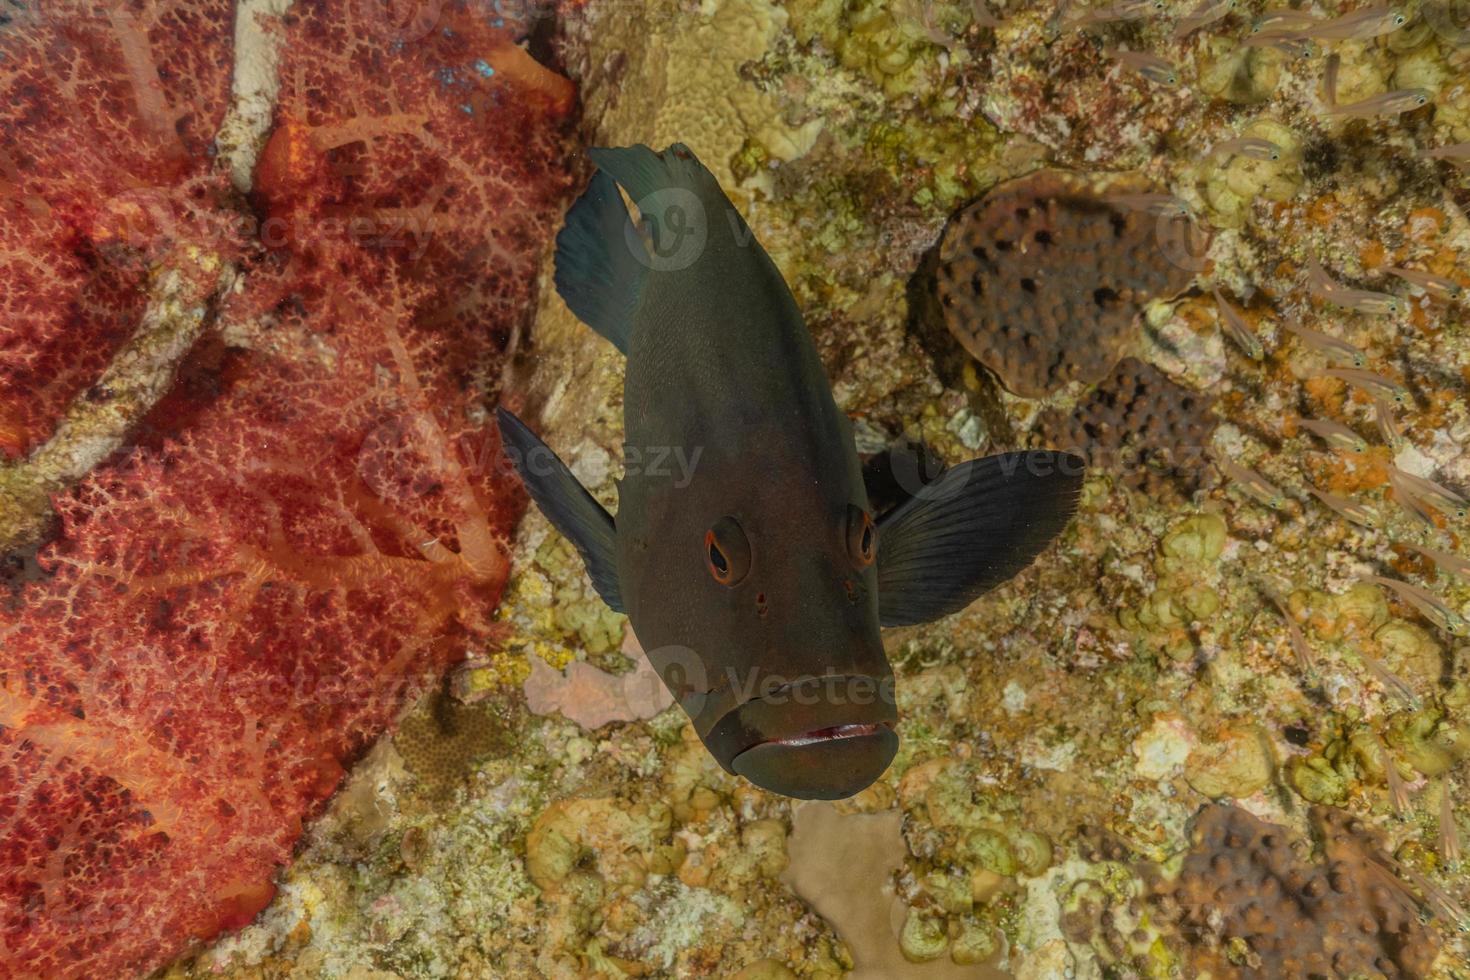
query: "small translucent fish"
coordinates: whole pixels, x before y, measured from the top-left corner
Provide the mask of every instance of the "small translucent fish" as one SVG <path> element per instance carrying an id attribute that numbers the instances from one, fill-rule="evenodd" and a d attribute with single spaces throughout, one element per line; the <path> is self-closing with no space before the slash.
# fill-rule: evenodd
<path id="1" fill-rule="evenodd" d="M 1318 40 L 1365 40 L 1391 33 L 1404 26 L 1408 19 L 1401 10 L 1387 6 L 1379 6 L 1351 12 L 1329 20 L 1317 22 L 1300 28 L 1302 33 Z"/>
<path id="2" fill-rule="evenodd" d="M 1108 202 L 1128 210 L 1145 212 L 1157 216 L 1169 217 L 1192 218 L 1192 213 L 1188 204 L 1176 196 L 1159 193 L 1137 193 L 1135 194 L 1115 194 L 1107 197 Z"/>
<path id="3" fill-rule="evenodd" d="M 1262 47 L 1275 49 L 1292 58 L 1300 60 L 1310 58 L 1316 49 L 1311 40 L 1297 33 L 1281 32 L 1270 32 L 1250 36 L 1241 42 L 1243 47 Z"/>
<path id="4" fill-rule="evenodd" d="M 972 0 L 972 22 L 975 26 L 994 29 L 1002 26 L 1002 21 L 990 12 L 983 0 Z"/>
<path id="5" fill-rule="evenodd" d="M 1438 849 L 1441 860 L 1447 864 L 1454 864 L 1459 862 L 1462 856 L 1462 851 L 1459 832 L 1454 817 L 1452 796 L 1448 781 L 1441 784 L 1441 800 L 1438 817 Z"/>
<path id="6" fill-rule="evenodd" d="M 1104 53 L 1151 82 L 1167 87 L 1175 87 L 1179 80 L 1175 66 L 1167 60 L 1159 56 L 1144 52 L 1127 50 L 1105 49 Z"/>
<path id="7" fill-rule="evenodd" d="M 1453 519 L 1462 521 L 1467 515 L 1467 501 L 1463 496 L 1433 481 L 1406 472 L 1394 466 L 1389 474 L 1391 484 L 1396 490 L 1409 493 Z"/>
<path id="8" fill-rule="evenodd" d="M 1406 437 L 1395 419 L 1392 408 L 1381 400 L 1374 399 L 1375 417 L 1381 437 L 1386 445 L 1392 450 L 1395 455 L 1402 451 L 1408 444 Z"/>
<path id="9" fill-rule="evenodd" d="M 1389 266 L 1386 271 L 1422 289 L 1426 292 L 1439 298 L 1455 302 L 1463 295 L 1463 287 L 1453 280 L 1422 271 Z"/>
<path id="10" fill-rule="evenodd" d="M 1429 103 L 1432 94 L 1427 90 L 1420 88 L 1413 88 L 1387 92 L 1349 104 L 1333 104 L 1327 110 L 1328 115 L 1352 118 L 1369 118 L 1385 115 L 1397 115 L 1423 107 Z"/>
<path id="11" fill-rule="evenodd" d="M 1304 673 L 1310 673 L 1315 667 L 1315 658 L 1306 637 L 1290 612 L 1289 608 L 1278 590 L 1264 580 L 1258 580 L 1258 586 L 1271 602 L 1285 622 L 1289 640 L 1299 668 Z"/>
<path id="12" fill-rule="evenodd" d="M 1261 361 L 1264 356 L 1264 350 L 1260 340 L 1244 319 L 1224 298 L 1216 287 L 1212 292 L 1217 304 L 1219 317 L 1226 326 L 1233 339 L 1252 360 Z"/>
<path id="13" fill-rule="evenodd" d="M 1317 436 L 1334 448 L 1344 449 L 1355 452 L 1367 452 L 1368 442 L 1354 431 L 1341 423 L 1331 420 L 1298 418 L 1298 425 Z"/>
<path id="14" fill-rule="evenodd" d="M 1236 0 L 1202 0 L 1177 23 L 1172 36 L 1177 40 L 1186 36 L 1193 31 L 1222 19 L 1234 8 Z"/>
<path id="15" fill-rule="evenodd" d="M 1283 328 L 1296 336 L 1309 346 L 1324 353 L 1345 359 L 1352 363 L 1354 367 L 1361 368 L 1366 364 L 1366 356 L 1362 351 L 1347 342 L 1326 333 L 1304 327 L 1293 321 L 1288 321 L 1283 324 Z"/>
<path id="16" fill-rule="evenodd" d="M 1136 20 L 1166 12 L 1167 4 L 1162 0 L 1120 0 L 1110 5 L 1071 11 L 1063 15 L 1061 21 L 1064 27 L 1078 27 L 1111 22 Z"/>
<path id="17" fill-rule="evenodd" d="M 1470 142 L 1456 143 L 1423 151 L 1423 156 L 1430 159 L 1445 160 L 1455 163 L 1462 164 L 1470 163 Z"/>
<path id="18" fill-rule="evenodd" d="M 1396 762 L 1383 743 L 1375 738 L 1382 767 L 1383 765 L 1391 805 L 1395 814 L 1402 816 L 1408 809 L 1410 802 L 1409 793 L 1397 766 Z"/>
<path id="19" fill-rule="evenodd" d="M 1442 598 L 1429 591 L 1405 582 L 1380 576 L 1370 576 L 1369 580 L 1391 590 L 1405 602 L 1412 606 L 1426 618 L 1453 636 L 1462 637 L 1470 634 L 1470 621 L 1448 605 Z"/>
<path id="20" fill-rule="evenodd" d="M 1253 159 L 1268 161 L 1280 160 L 1281 150 L 1277 144 L 1261 138 L 1241 137 L 1222 141 L 1211 148 L 1210 155 L 1236 154 Z"/>
<path id="21" fill-rule="evenodd" d="M 1378 683 L 1388 692 L 1396 696 L 1412 707 L 1417 709 L 1420 704 L 1419 698 L 1408 684 L 1390 671 L 1379 660 L 1359 650 L 1355 650 L 1359 659 Z"/>
<path id="22" fill-rule="evenodd" d="M 1402 301 L 1390 294 L 1348 287 L 1332 279 L 1314 258 L 1308 258 L 1306 267 L 1309 292 L 1316 297 L 1352 311 L 1373 314 L 1396 314 L 1402 310 Z"/>
<path id="23" fill-rule="evenodd" d="M 1320 500 L 1325 506 L 1352 522 L 1373 529 L 1378 526 L 1378 519 L 1371 509 L 1357 501 L 1309 487 L 1308 491 Z"/>
<path id="24" fill-rule="evenodd" d="M 1406 864 L 1400 863 L 1399 868 L 1401 874 L 1423 893 L 1425 901 L 1432 911 L 1460 930 L 1470 929 L 1470 913 L 1454 898 L 1420 872 Z"/>
<path id="25" fill-rule="evenodd" d="M 1270 508 L 1279 509 L 1286 499 L 1282 491 L 1255 470 L 1216 455 L 1214 461 L 1224 475 L 1249 496 Z"/>
<path id="26" fill-rule="evenodd" d="M 1365 391 L 1374 398 L 1398 405 L 1406 404 L 1409 400 L 1408 391 L 1401 385 L 1381 375 L 1364 370 L 1351 368 L 1328 368 L 1323 370 L 1322 375 L 1336 378 Z"/>
<path id="27" fill-rule="evenodd" d="M 1251 35 L 1257 35 L 1271 32 L 1298 31 L 1319 23 L 1319 19 L 1311 14 L 1296 10 L 1284 9 L 1266 13 L 1258 17 L 1252 24 Z"/>
<path id="28" fill-rule="evenodd" d="M 1470 580 L 1470 559 L 1458 554 L 1433 549 L 1410 543 L 1402 543 L 1407 547 L 1418 552 L 1433 562 L 1442 573 L 1461 577 Z"/>
<path id="29" fill-rule="evenodd" d="M 1411 515 L 1433 529 L 1438 527 L 1434 513 L 1416 496 L 1411 493 L 1405 492 L 1401 487 L 1395 486 L 1394 500 Z"/>

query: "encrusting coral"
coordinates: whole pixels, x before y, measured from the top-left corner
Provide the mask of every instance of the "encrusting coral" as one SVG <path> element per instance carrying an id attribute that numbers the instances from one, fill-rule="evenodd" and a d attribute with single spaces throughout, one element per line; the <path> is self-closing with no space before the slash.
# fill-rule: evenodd
<path id="1" fill-rule="evenodd" d="M 995 188 L 952 218 L 939 247 L 935 289 L 944 320 L 951 333 L 1013 393 L 1030 398 L 1044 397 L 1070 381 L 1098 382 L 1113 368 L 1132 336 L 1140 310 L 1152 299 L 1173 297 L 1190 284 L 1195 272 L 1165 245 L 1201 251 L 1204 243 L 1189 241 L 1196 230 L 1186 217 L 1159 215 L 1124 203 L 1131 195 L 1092 186 L 1084 178 L 1056 171 L 1042 171 Z"/>
<path id="2" fill-rule="evenodd" d="M 1323 976 L 1421 977 L 1427 974 L 1438 952 L 1438 936 L 1421 923 L 1415 897 L 1391 869 L 1393 861 L 1365 831 L 1351 820 L 1318 807 L 1313 820 L 1323 838 L 1324 864 L 1311 864 L 1300 854 L 1301 844 L 1287 828 L 1267 823 L 1236 807 L 1209 805 L 1196 816 L 1191 833 L 1192 846 L 1176 877 L 1160 885 L 1153 904 L 1161 918 L 1177 922 L 1195 968 L 1219 976 L 1303 980 Z"/>

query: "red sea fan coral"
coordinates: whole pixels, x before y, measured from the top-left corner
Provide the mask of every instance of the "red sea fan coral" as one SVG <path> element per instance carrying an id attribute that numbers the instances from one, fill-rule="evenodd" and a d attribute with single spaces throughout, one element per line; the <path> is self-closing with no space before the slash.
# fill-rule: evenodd
<path id="1" fill-rule="evenodd" d="M 271 876 L 350 760 L 489 625 L 507 571 L 504 540 L 521 504 L 510 477 L 490 465 L 499 452 L 488 417 L 507 343 L 533 310 L 535 271 L 569 190 L 564 141 L 574 99 L 569 83 L 532 61 L 488 10 L 435 6 L 432 29 L 416 36 L 361 20 L 370 4 L 297 2 L 284 26 L 277 124 L 254 177 L 260 236 L 229 245 L 241 277 L 213 314 L 210 333 L 179 372 L 185 381 L 154 407 L 132 443 L 55 501 L 60 527 L 39 555 L 40 573 L 0 596 L 0 976 L 119 976 L 149 971 L 194 943 L 246 922 L 272 897 Z M 116 320 L 44 355 L 78 379 L 47 393 L 16 369 L 5 376 L 5 402 L 34 441 L 33 421 L 54 418 L 109 358 L 139 306 L 106 302 Z M 78 307 L 88 281 L 57 276 L 29 318 L 0 321 L 3 350 L 34 348 L 32 325 Z M 56 250 L 97 247 L 96 212 L 66 235 L 17 240 L 57 268 Z M 230 11 L 193 6 L 188 44 L 227 43 Z M 210 114 L 177 115 L 183 175 L 208 173 L 191 127 Z M 145 224 L 117 245 L 123 259 L 145 263 L 163 233 Z M 96 40 L 97 49 L 130 65 L 172 43 L 150 34 L 140 47 Z M 87 194 L 59 182 L 25 191 L 56 214 Z M 38 117 L 26 149 L 51 139 Z"/>
<path id="2" fill-rule="evenodd" d="M 0 244 L 0 323 L 0 458 L 19 455 L 48 436 L 63 408 L 93 382 L 142 314 L 149 255 L 126 255 L 119 244 L 141 234 L 164 246 L 220 188 L 204 150 L 225 112 L 230 81 L 232 11 L 225 0 L 160 0 L 144 4 L 53 1 L 37 5 L 33 17 L 0 28 Z"/>

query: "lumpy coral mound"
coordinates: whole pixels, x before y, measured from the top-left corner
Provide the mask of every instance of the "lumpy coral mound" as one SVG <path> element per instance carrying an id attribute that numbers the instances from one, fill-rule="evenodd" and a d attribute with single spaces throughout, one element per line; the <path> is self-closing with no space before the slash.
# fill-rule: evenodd
<path id="1" fill-rule="evenodd" d="M 1216 425 L 1213 397 L 1182 387 L 1153 366 L 1129 356 L 1118 363 L 1112 373 L 1069 413 L 1053 407 L 1038 417 L 1037 432 L 1047 445 L 1082 454 L 1091 464 L 1112 471 L 1122 483 L 1134 489 L 1157 493 L 1169 491 L 1176 483 L 1192 489 L 1204 464 L 1204 451 Z"/>
<path id="2" fill-rule="evenodd" d="M 1370 833 L 1353 819 L 1321 807 L 1313 811 L 1314 823 L 1322 837 L 1326 864 L 1311 864 L 1298 853 L 1300 844 L 1287 829 L 1263 821 L 1238 808 L 1210 804 L 1195 818 L 1191 846 L 1177 879 L 1162 887 L 1157 903 L 1162 916 L 1177 920 L 1182 934 L 1191 941 L 1197 968 L 1222 977 L 1295 978 L 1373 976 L 1411 978 L 1426 977 L 1437 955 L 1439 942 L 1434 932 L 1420 922 L 1416 903 L 1391 869 L 1392 862 Z"/>
<path id="3" fill-rule="evenodd" d="M 222 929 L 243 925 L 272 897 L 271 877 L 348 762 L 478 636 L 485 635 L 507 571 L 504 541 L 521 505 L 510 476 L 492 465 L 499 451 L 488 416 L 508 340 L 534 309 L 534 274 L 569 189 L 564 138 L 573 99 L 569 83 L 532 61 L 485 10 L 444 6 L 433 29 L 410 38 L 359 18 L 373 4 L 297 2 L 284 27 L 277 125 L 255 177 L 255 198 L 267 220 L 235 250 L 240 280 L 212 309 L 207 333 L 128 445 L 55 501 L 58 530 L 35 559 L 36 572 L 0 595 L 0 976 L 112 977 L 146 972 Z M 171 45 L 224 43 L 233 13 L 225 6 L 190 6 L 178 34 L 108 35 L 131 7 L 111 18 L 65 28 L 29 27 L 15 36 L 31 72 L 82 35 L 115 71 L 168 62 Z M 112 356 L 113 328 L 76 332 L 66 359 L 82 379 L 53 390 L 32 386 L 47 419 Z M 85 278 L 55 278 L 30 319 L 5 319 L 1 348 L 35 347 L 29 325 L 74 314 L 89 295 Z M 93 127 L 99 154 L 130 139 L 108 127 L 162 90 L 147 86 L 59 126 L 79 140 Z M 63 165 L 74 145 L 30 117 L 13 152 Z M 79 189 L 28 184 L 26 208 L 55 215 L 74 205 Z M 124 260 L 144 262 L 164 233 L 138 224 L 111 245 Z M 96 249 L 79 225 L 38 250 L 38 268 L 65 264 L 45 249 Z M 206 168 L 183 139 L 184 170 Z M 72 179 L 92 180 L 90 163 Z"/>
<path id="4" fill-rule="evenodd" d="M 1186 219 L 1161 217 L 1119 203 L 1080 177 L 1059 171 L 1043 171 L 999 186 L 952 218 L 939 247 L 935 289 L 944 323 L 970 354 L 995 373 L 1008 390 L 1024 397 L 1042 397 L 1075 380 L 1091 383 L 1101 380 L 1120 358 L 1141 307 L 1152 298 L 1175 296 L 1192 282 L 1199 245 L 1191 240 L 1194 230 Z"/>

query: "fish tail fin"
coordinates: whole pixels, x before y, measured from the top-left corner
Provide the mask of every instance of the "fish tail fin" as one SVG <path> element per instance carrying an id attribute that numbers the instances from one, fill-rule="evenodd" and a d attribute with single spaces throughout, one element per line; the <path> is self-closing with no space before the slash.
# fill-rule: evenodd
<path id="1" fill-rule="evenodd" d="M 633 313 L 650 263 L 647 252 L 635 229 L 612 174 L 600 169 L 568 212 L 564 226 L 556 239 L 554 283 L 561 298 L 579 319 L 627 355 Z"/>

